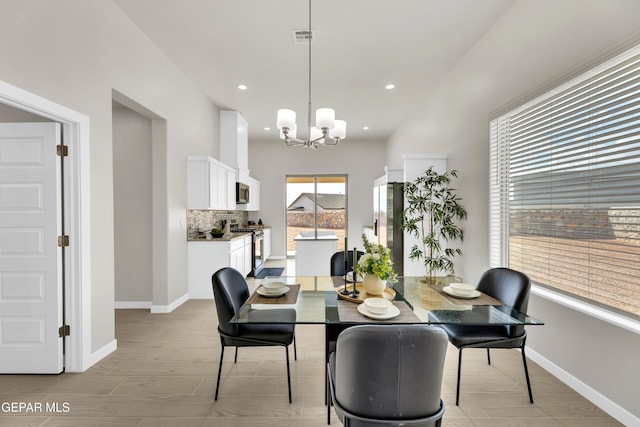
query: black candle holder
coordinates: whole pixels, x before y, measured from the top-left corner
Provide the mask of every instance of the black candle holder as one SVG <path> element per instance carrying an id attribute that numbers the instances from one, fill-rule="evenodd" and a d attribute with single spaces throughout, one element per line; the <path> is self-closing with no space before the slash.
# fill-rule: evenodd
<path id="1" fill-rule="evenodd" d="M 344 286 L 343 290 L 340 291 L 340 294 L 345 295 L 349 295 L 351 292 L 348 290 L 347 285 L 347 273 L 345 269 L 344 282 Z"/>
<path id="2" fill-rule="evenodd" d="M 353 298 L 357 298 L 360 292 L 357 289 L 357 276 L 356 271 L 357 259 L 356 261 L 357 248 L 354 248 L 352 255 L 353 268 L 352 272 L 353 278 L 353 289 L 350 295 Z"/>
<path id="3" fill-rule="evenodd" d="M 347 243 L 347 239 L 345 236 L 345 240 L 344 261 L 344 286 L 343 290 L 340 291 L 340 294 L 344 295 L 348 295 L 351 293 L 350 292 L 347 288 L 347 284 L 348 262 L 348 256 Z"/>

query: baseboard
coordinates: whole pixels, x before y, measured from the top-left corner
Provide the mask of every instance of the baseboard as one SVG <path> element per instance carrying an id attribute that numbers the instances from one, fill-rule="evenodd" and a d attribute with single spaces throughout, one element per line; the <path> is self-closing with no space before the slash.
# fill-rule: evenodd
<path id="1" fill-rule="evenodd" d="M 285 256 L 269 256 L 268 260 L 284 260 L 288 258 Z"/>
<path id="2" fill-rule="evenodd" d="M 150 308 L 151 313 L 169 313 L 171 312 L 184 303 L 190 299 L 188 293 L 187 293 L 170 304 L 166 306 L 152 305 Z"/>
<path id="3" fill-rule="evenodd" d="M 549 360 L 527 346 L 526 351 L 526 356 L 542 367 L 577 392 L 624 425 L 628 426 L 635 425 L 640 425 L 640 419 L 608 398 L 575 377 Z"/>
<path id="4" fill-rule="evenodd" d="M 86 368 L 86 370 L 113 352 L 117 349 L 117 340 L 115 339 L 110 342 L 95 352 L 93 352 L 90 356 L 89 364 Z"/>
<path id="5" fill-rule="evenodd" d="M 152 301 L 114 301 L 114 309 L 150 309 L 152 306 Z"/>

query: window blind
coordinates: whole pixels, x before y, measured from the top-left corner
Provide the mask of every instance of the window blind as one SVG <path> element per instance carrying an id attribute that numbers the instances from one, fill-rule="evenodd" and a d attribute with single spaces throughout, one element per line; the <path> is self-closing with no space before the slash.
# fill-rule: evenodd
<path id="1" fill-rule="evenodd" d="M 490 233 L 492 266 L 506 265 L 524 272 L 536 282 L 627 312 L 640 315 L 640 242 L 640 49 L 636 49 L 575 80 L 561 90 L 553 91 L 522 107 L 490 122 Z"/>

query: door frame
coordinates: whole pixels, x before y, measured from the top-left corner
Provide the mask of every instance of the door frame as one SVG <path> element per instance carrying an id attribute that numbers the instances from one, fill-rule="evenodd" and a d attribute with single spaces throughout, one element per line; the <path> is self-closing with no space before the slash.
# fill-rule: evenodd
<path id="1" fill-rule="evenodd" d="M 66 324 L 71 325 L 70 336 L 65 337 L 65 372 L 83 372 L 93 364 L 91 349 L 91 288 L 90 213 L 90 138 L 89 117 L 0 80 L 0 102 L 21 110 L 61 123 L 63 130 L 63 143 L 69 147 L 70 156 L 65 157 L 64 201 L 65 219 L 65 229 L 72 238 L 73 244 L 69 245 L 65 263 L 65 308 Z"/>

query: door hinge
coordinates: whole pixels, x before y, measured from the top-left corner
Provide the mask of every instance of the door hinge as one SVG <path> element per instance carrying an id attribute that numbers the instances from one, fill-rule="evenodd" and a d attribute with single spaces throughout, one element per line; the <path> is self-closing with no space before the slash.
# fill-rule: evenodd
<path id="1" fill-rule="evenodd" d="M 59 337 L 71 336 L 70 335 L 70 326 L 68 325 L 64 325 L 59 328 Z"/>
<path id="2" fill-rule="evenodd" d="M 60 235 L 62 236 L 58 236 L 58 246 L 61 247 L 68 247 L 69 245 L 69 236 L 67 235 Z"/>
<path id="3" fill-rule="evenodd" d="M 56 147 L 56 151 L 58 156 L 63 157 L 68 156 L 68 146 L 62 145 L 57 145 Z"/>

